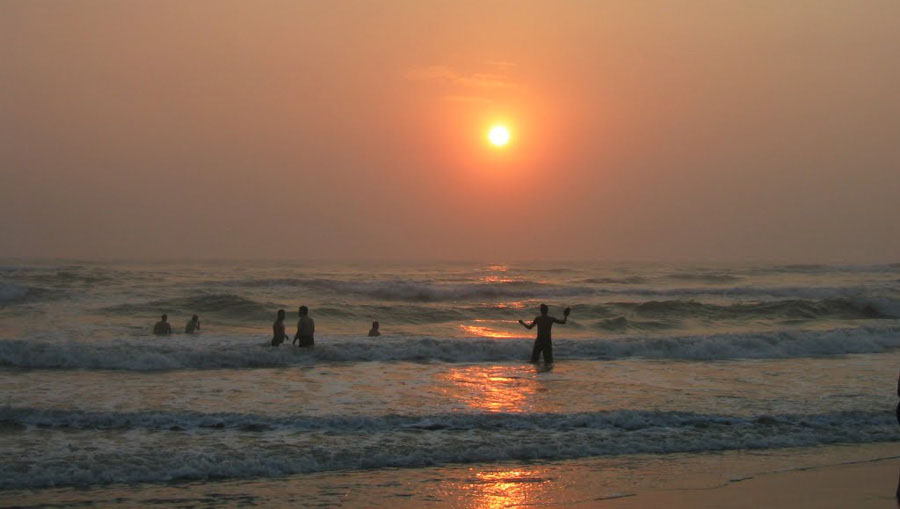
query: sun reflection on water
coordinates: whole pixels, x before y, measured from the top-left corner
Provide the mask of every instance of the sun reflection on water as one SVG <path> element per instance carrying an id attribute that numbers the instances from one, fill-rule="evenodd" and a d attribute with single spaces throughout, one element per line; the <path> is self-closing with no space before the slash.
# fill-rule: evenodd
<path id="1" fill-rule="evenodd" d="M 459 326 L 467 335 L 486 338 L 496 338 L 500 339 L 507 338 L 520 338 L 524 336 L 518 335 L 514 333 L 498 330 L 485 326 L 460 324 Z"/>
<path id="2" fill-rule="evenodd" d="M 490 303 L 482 304 L 486 307 L 491 307 L 497 309 L 524 309 L 527 304 L 525 301 L 513 301 L 509 302 L 498 302 L 494 304 L 488 304 Z"/>
<path id="3" fill-rule="evenodd" d="M 476 319 L 471 321 L 476 325 L 463 324 L 459 324 L 459 328 L 462 329 L 466 336 L 472 337 L 502 339 L 515 338 L 522 338 L 529 337 L 521 332 L 514 332 L 510 330 L 504 330 L 498 327 L 518 327 L 517 322 L 512 320 L 496 320 Z M 491 324 L 492 326 L 482 324 Z"/>
<path id="4" fill-rule="evenodd" d="M 491 275 L 489 276 L 482 276 L 479 280 L 485 283 L 512 283 L 522 281 L 522 279 L 518 278 L 513 278 L 505 277 L 497 275 Z"/>
<path id="5" fill-rule="evenodd" d="M 497 509 L 527 505 L 532 501 L 541 499 L 541 493 L 548 488 L 550 481 L 542 476 L 543 472 L 537 469 L 530 469 L 521 468 L 517 469 L 474 472 L 474 478 L 463 487 L 472 503 L 465 506 L 481 509 Z"/>
<path id="6" fill-rule="evenodd" d="M 440 375 L 439 383 L 445 388 L 441 391 L 470 408 L 492 412 L 526 412 L 531 410 L 533 397 L 537 391 L 536 382 L 532 377 L 534 371 L 525 367 L 499 366 L 468 366 L 454 368 Z"/>

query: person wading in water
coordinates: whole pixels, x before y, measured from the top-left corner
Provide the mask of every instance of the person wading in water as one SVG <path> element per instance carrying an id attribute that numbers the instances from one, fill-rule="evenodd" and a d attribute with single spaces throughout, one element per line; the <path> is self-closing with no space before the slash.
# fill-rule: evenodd
<path id="1" fill-rule="evenodd" d="M 296 334 L 292 343 L 297 342 L 299 347 L 310 347 L 314 346 L 314 339 L 315 325 L 313 319 L 308 316 L 309 311 L 307 306 L 300 306 L 298 310 L 299 317 Z"/>
<path id="2" fill-rule="evenodd" d="M 285 313 L 284 309 L 278 309 L 277 316 L 275 321 L 273 324 L 273 337 L 271 341 L 271 346 L 278 346 L 284 342 L 288 337 L 285 332 L 285 324 L 284 326 Z"/>
<path id="3" fill-rule="evenodd" d="M 566 308 L 564 311 L 564 318 L 560 320 L 548 314 L 549 309 L 546 304 L 540 304 L 540 315 L 534 318 L 532 322 L 528 324 L 521 320 L 518 322 L 529 330 L 537 326 L 538 330 L 530 362 L 535 364 L 537 363 L 542 352 L 546 365 L 553 364 L 553 358 L 551 336 L 551 328 L 554 323 L 565 324 L 572 308 Z"/>

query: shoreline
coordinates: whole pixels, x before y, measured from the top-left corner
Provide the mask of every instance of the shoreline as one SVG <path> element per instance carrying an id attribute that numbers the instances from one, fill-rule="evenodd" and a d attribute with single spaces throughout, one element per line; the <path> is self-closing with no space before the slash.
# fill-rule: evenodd
<path id="1" fill-rule="evenodd" d="M 656 455 L 632 455 L 553 462 L 516 462 L 329 472 L 278 477 L 56 488 L 0 491 L 0 507 L 32 507 L 52 505 L 81 505 L 110 507 L 161 506 L 301 505 L 359 507 L 522 507 L 526 506 L 629 508 L 654 507 L 686 508 L 703 507 L 730 508 L 761 507 L 893 507 L 900 468 L 900 441 L 860 444 L 838 444 L 805 448 L 737 450 L 714 453 Z"/>
<path id="2" fill-rule="evenodd" d="M 646 507 L 692 508 L 696 507 L 735 508 L 763 507 L 808 508 L 838 507 L 873 508 L 900 505 L 892 487 L 899 489 L 900 457 L 895 456 L 876 459 L 855 461 L 831 465 L 766 472 L 742 479 L 736 479 L 715 487 L 692 489 L 677 489 L 646 492 L 602 502 L 599 507 L 624 509 Z"/>

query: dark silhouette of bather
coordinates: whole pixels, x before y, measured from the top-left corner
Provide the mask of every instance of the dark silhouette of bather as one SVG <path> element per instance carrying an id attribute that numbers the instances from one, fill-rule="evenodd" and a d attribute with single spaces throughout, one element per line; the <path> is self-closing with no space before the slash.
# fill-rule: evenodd
<path id="1" fill-rule="evenodd" d="M 310 347 L 314 346 L 314 337 L 315 327 L 313 319 L 308 316 L 308 306 L 300 306 L 298 310 L 299 317 L 296 334 L 292 343 L 297 342 L 299 347 Z"/>
<path id="2" fill-rule="evenodd" d="M 284 342 L 288 337 L 285 332 L 285 324 L 284 326 L 285 313 L 284 309 L 279 309 L 277 313 L 276 319 L 273 325 L 273 337 L 271 341 L 271 346 L 278 346 Z"/>
<path id="3" fill-rule="evenodd" d="M 160 321 L 156 322 L 153 329 L 153 333 L 156 335 L 170 335 L 172 332 L 171 325 L 167 321 L 167 314 L 163 314 Z"/>
<path id="4" fill-rule="evenodd" d="M 379 330 L 379 322 L 377 321 L 373 321 L 372 326 L 372 327 L 368 333 L 368 337 L 376 337 L 381 335 L 381 334 Z"/>
<path id="5" fill-rule="evenodd" d="M 185 330 L 185 334 L 193 334 L 200 331 L 200 323 L 198 314 L 194 314 L 191 319 L 186 323 Z"/>
<path id="6" fill-rule="evenodd" d="M 572 308 L 566 308 L 564 311 L 564 318 L 561 320 L 547 314 L 550 308 L 545 304 L 540 304 L 540 315 L 534 318 L 532 322 L 528 324 L 521 320 L 518 322 L 529 330 L 536 326 L 538 327 L 537 337 L 534 346 L 530 362 L 537 364 L 542 352 L 545 363 L 549 365 L 553 363 L 553 359 L 551 335 L 551 328 L 554 323 L 565 324 Z"/>

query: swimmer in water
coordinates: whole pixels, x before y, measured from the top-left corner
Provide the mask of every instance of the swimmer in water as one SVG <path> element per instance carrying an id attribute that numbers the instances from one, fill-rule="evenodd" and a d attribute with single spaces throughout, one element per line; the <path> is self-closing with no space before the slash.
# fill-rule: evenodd
<path id="1" fill-rule="evenodd" d="M 298 310 L 299 317 L 296 334 L 292 343 L 297 342 L 299 347 L 310 347 L 314 346 L 314 339 L 315 325 L 313 319 L 308 316 L 309 311 L 307 306 L 300 306 Z"/>
<path id="2" fill-rule="evenodd" d="M 286 340 L 287 336 L 285 332 L 285 327 L 284 323 L 285 315 L 285 311 L 281 308 L 277 313 L 276 319 L 273 325 L 273 337 L 271 341 L 271 346 L 278 346 Z"/>
<path id="3" fill-rule="evenodd" d="M 153 330 L 153 334 L 158 335 L 170 335 L 172 332 L 171 325 L 167 321 L 167 314 L 163 314 L 160 321 L 155 324 Z"/>
<path id="4" fill-rule="evenodd" d="M 381 335 L 380 331 L 379 330 L 379 322 L 377 321 L 373 321 L 372 323 L 372 327 L 368 333 L 368 337 L 376 337 Z"/>
<path id="5" fill-rule="evenodd" d="M 186 323 L 185 330 L 185 334 L 193 334 L 200 331 L 200 323 L 198 314 L 194 314 L 191 319 Z"/>

